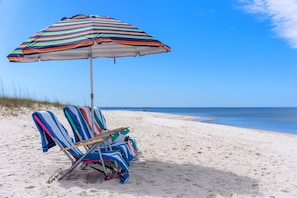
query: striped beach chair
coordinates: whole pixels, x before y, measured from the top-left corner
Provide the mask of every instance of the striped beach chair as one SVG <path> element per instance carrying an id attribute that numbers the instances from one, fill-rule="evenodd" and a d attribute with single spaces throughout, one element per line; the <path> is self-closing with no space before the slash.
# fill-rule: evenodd
<path id="1" fill-rule="evenodd" d="M 104 173 L 105 179 L 120 178 L 120 182 L 123 183 L 126 181 L 129 176 L 129 170 L 127 164 L 120 153 L 116 151 L 102 151 L 99 145 L 103 142 L 103 138 L 92 138 L 87 141 L 82 141 L 75 144 L 74 140 L 70 137 L 67 131 L 64 127 L 58 120 L 52 112 L 48 111 L 36 111 L 32 115 L 34 122 L 40 133 L 41 140 L 43 152 L 47 152 L 48 150 L 57 145 L 60 146 L 61 150 L 66 154 L 73 164 L 66 170 L 63 173 L 58 179 L 63 179 L 67 175 L 73 171 L 78 165 L 83 164 Z M 83 153 L 78 147 L 87 145 L 92 145 L 87 152 Z"/>
<path id="2" fill-rule="evenodd" d="M 100 146 L 105 148 L 105 150 L 115 150 L 120 151 L 120 152 L 128 165 L 129 165 L 131 160 L 134 158 L 134 154 L 130 152 L 128 145 L 124 142 L 112 142 L 112 137 L 117 133 L 123 130 L 125 130 L 125 128 L 120 128 L 106 132 L 103 133 L 100 127 L 95 123 L 94 124 L 94 134 L 92 131 L 90 120 L 91 119 L 92 121 L 92 118 L 88 117 L 84 118 L 86 116 L 90 116 L 88 112 L 84 117 L 78 106 L 67 106 L 63 108 L 63 109 L 65 116 L 67 119 L 73 130 L 76 141 L 83 141 L 96 137 L 102 137 L 104 140 Z"/>

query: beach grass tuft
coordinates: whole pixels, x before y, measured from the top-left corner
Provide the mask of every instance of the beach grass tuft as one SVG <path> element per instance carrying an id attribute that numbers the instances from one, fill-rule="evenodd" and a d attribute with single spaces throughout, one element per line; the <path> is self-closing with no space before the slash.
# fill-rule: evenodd
<path id="1" fill-rule="evenodd" d="M 9 109 L 19 108 L 22 107 L 33 108 L 37 106 L 53 106 L 59 108 L 60 108 L 66 105 L 59 102 L 60 101 L 52 102 L 45 100 L 43 101 L 35 100 L 31 98 L 24 98 L 14 97 L 4 96 L 0 96 L 0 107 L 5 107 Z"/>
<path id="2" fill-rule="evenodd" d="M 55 102 L 51 102 L 46 100 L 42 101 L 37 100 L 30 98 L 20 98 L 16 97 L 0 96 L 0 116 L 17 116 L 20 114 L 30 114 L 31 111 L 41 110 L 48 109 L 54 107 L 60 109 L 61 109 L 67 104 L 63 104 L 57 101 Z"/>
<path id="3" fill-rule="evenodd" d="M 4 83 L 3 83 L 0 78 L 0 108 L 8 110 L 8 109 L 15 110 L 13 109 L 27 108 L 31 109 L 36 108 L 50 106 L 61 108 L 65 106 L 65 104 L 63 104 L 58 101 L 54 101 L 54 102 L 47 99 L 41 100 L 34 99 L 32 96 L 19 87 L 17 89 L 16 86 L 4 86 Z"/>

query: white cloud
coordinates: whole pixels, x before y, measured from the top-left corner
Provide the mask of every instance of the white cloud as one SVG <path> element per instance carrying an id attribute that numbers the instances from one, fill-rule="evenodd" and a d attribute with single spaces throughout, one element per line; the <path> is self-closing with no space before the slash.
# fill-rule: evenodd
<path id="1" fill-rule="evenodd" d="M 273 26 L 273 30 L 278 37 L 286 39 L 292 48 L 297 48 L 297 0 L 238 0 L 238 2 L 242 3 L 243 7 L 247 12 L 252 13 L 259 14 L 268 18 L 271 22 Z"/>

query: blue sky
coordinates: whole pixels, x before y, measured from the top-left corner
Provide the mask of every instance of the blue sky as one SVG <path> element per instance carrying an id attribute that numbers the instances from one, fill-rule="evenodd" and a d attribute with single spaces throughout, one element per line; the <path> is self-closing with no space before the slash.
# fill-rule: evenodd
<path id="1" fill-rule="evenodd" d="M 94 84 L 95 106 L 150 107 L 291 107 L 297 106 L 297 1 L 293 0 L 225 0 L 185 1 L 155 0 L 144 3 L 134 0 L 127 1 L 61 0 L 40 1 L 36 0 L 0 0 L 0 82 L 1 94 L 21 96 L 44 100 L 57 101 L 79 105 L 90 105 L 90 91 L 89 60 L 55 61 L 47 61 L 31 63 L 10 63 L 5 57 L 22 42 L 36 32 L 58 21 L 64 16 L 68 17 L 78 14 L 94 14 L 111 17 L 122 20 L 138 27 L 171 47 L 172 52 L 138 57 L 118 58 L 115 65 L 113 59 L 103 58 L 94 59 Z"/>

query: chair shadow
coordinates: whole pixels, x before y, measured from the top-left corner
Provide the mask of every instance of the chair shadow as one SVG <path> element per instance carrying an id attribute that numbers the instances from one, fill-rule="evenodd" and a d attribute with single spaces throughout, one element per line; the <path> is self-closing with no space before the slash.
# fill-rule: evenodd
<path id="1" fill-rule="evenodd" d="M 136 196 L 175 197 L 215 197 L 218 195 L 226 197 L 230 197 L 233 195 L 240 195 L 244 197 L 248 195 L 257 196 L 261 195 L 259 189 L 259 181 L 227 171 L 221 170 L 214 168 L 191 164 L 176 164 L 171 162 L 155 161 L 138 161 L 132 162 L 129 169 L 130 171 L 130 177 L 122 186 L 117 179 L 109 181 L 105 181 L 102 173 L 93 170 L 83 171 L 78 168 L 65 178 L 60 181 L 60 185 L 65 188 L 68 188 L 80 186 L 84 191 L 90 190 L 94 193 L 96 193 L 96 189 L 111 191 L 118 191 L 119 195 L 122 192 Z"/>

